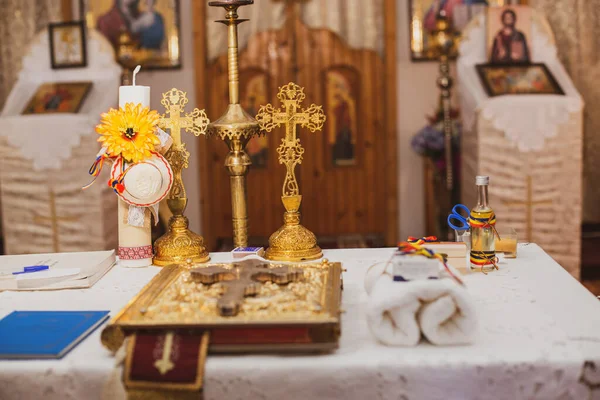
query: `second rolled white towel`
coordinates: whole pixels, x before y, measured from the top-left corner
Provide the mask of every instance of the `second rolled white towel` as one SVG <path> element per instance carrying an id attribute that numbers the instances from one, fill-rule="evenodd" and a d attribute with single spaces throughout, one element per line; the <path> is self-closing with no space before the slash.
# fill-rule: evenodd
<path id="1" fill-rule="evenodd" d="M 367 273 L 365 288 L 370 296 L 367 307 L 367 320 L 372 333 L 382 343 L 392 346 L 413 346 L 419 343 L 422 334 L 432 343 L 438 345 L 458 345 L 472 343 L 476 333 L 477 321 L 476 313 L 470 297 L 466 289 L 451 279 L 426 280 L 405 282 L 394 282 L 391 273 L 385 272 L 386 266 L 376 266 Z"/>

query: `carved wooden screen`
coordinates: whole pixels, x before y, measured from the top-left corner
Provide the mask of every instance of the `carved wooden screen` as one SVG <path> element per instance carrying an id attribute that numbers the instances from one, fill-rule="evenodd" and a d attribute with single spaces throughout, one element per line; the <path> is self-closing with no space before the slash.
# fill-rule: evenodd
<path id="1" fill-rule="evenodd" d="M 332 237 L 350 234 L 372 235 L 381 238 L 381 243 L 394 244 L 397 224 L 395 117 L 389 113 L 395 113 L 395 79 L 387 80 L 391 70 L 376 51 L 350 48 L 334 33 L 325 29 L 310 29 L 292 12 L 288 12 L 288 21 L 281 30 L 255 34 L 240 54 L 241 104 L 253 115 L 261 104 L 271 103 L 280 106 L 276 96 L 279 87 L 293 81 L 304 87 L 307 97 L 302 106 L 308 107 L 312 103 L 324 106 L 327 117 L 324 131 L 315 133 L 299 128 L 300 139 L 306 150 L 303 163 L 297 170 L 301 188 L 303 224 L 320 237 Z M 283 127 L 268 134 L 266 138 L 252 140 L 247 150 L 254 163 L 248 175 L 248 194 L 249 234 L 251 242 L 265 244 L 270 234 L 281 226 L 284 209 L 280 200 L 285 168 L 278 163 L 276 149 L 284 135 Z M 210 246 L 220 239 L 232 237 L 229 177 L 223 165 L 228 148 L 217 140 L 201 141 L 201 187 L 203 202 L 204 235 Z M 223 54 L 207 65 L 205 74 L 197 72 L 199 93 L 205 93 L 205 106 L 210 120 L 218 118 L 227 107 L 227 55 Z M 390 50 L 392 59 L 386 62 L 395 64 L 395 53 Z M 202 18 L 201 10 L 197 10 L 197 18 Z"/>

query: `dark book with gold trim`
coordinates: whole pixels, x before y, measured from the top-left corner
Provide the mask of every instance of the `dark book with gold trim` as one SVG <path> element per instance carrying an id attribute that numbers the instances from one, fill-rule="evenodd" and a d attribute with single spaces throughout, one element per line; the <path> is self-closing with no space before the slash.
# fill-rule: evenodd
<path id="1" fill-rule="evenodd" d="M 301 352 L 327 351 L 337 348 L 340 332 L 340 310 L 342 283 L 341 264 L 326 261 L 311 263 L 271 263 L 260 260 L 246 260 L 227 264 L 173 265 L 165 268 L 107 325 L 102 334 L 102 343 L 113 352 L 120 348 L 126 336 L 143 333 L 157 334 L 195 332 L 200 335 L 207 331 L 210 336 L 208 351 L 213 353 L 226 352 Z"/>

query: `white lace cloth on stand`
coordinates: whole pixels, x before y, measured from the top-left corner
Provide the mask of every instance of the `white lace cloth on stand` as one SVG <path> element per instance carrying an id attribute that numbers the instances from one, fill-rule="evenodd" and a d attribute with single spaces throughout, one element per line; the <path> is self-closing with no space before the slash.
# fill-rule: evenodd
<path id="1" fill-rule="evenodd" d="M 363 279 L 369 265 L 389 259 L 394 249 L 325 250 L 325 258 L 342 262 L 345 267 L 340 348 L 331 354 L 293 356 L 283 355 L 209 356 L 206 364 L 205 399 L 258 399 L 267 400 L 342 399 L 347 400 L 412 399 L 576 400 L 600 398 L 600 389 L 594 389 L 599 382 L 600 343 L 600 302 L 536 245 L 520 246 L 518 258 L 500 263 L 501 270 L 487 275 L 475 273 L 466 276 L 465 281 L 479 311 L 480 331 L 473 345 L 440 348 L 425 343 L 413 348 L 392 348 L 381 345 L 370 334 L 365 315 L 367 299 Z M 4 400 L 23 399 L 68 400 L 72 399 L 101 400 L 119 400 L 125 397 L 115 359 L 100 343 L 100 329 L 94 332 L 61 360 L 0 361 L 0 398 Z M 116 266 L 91 289 L 55 292 L 0 292 L 0 318 L 17 309 L 42 310 L 110 310 L 113 316 L 148 282 L 161 270 L 155 267 L 132 269 Z M 231 261 L 229 253 L 212 253 L 212 262 Z"/>
<path id="2" fill-rule="evenodd" d="M 560 126 L 568 121 L 571 114 L 581 112 L 584 104 L 582 99 L 569 76 L 557 57 L 557 51 L 550 29 L 542 16 L 534 12 L 531 43 L 532 62 L 545 63 L 565 92 L 566 96 L 548 95 L 507 95 L 490 98 L 485 91 L 474 65 L 487 62 L 486 45 L 486 23 L 484 14 L 475 18 L 465 30 L 465 36 L 460 46 L 460 56 L 457 62 L 457 68 L 462 116 L 466 129 L 473 129 L 478 111 L 485 118 L 492 121 L 495 128 L 503 132 L 508 139 L 522 152 L 541 150 L 546 140 L 556 136 Z"/>
<path id="3" fill-rule="evenodd" d="M 35 170 L 60 169 L 63 161 L 70 158 L 72 150 L 78 146 L 84 136 L 94 134 L 94 128 L 100 119 L 100 114 L 117 105 L 118 89 L 121 70 L 114 60 L 114 53 L 109 43 L 98 33 L 92 30 L 88 30 L 88 67 L 82 68 L 51 70 L 50 65 L 48 34 L 45 30 L 37 35 L 23 61 L 23 68 L 19 75 L 19 79 L 12 90 L 0 115 L 0 135 L 6 138 L 9 145 L 18 149 L 24 158 L 32 161 Z M 40 85 L 46 82 L 77 82 L 79 81 L 92 81 L 93 85 L 77 114 L 20 115 L 23 110 Z"/>

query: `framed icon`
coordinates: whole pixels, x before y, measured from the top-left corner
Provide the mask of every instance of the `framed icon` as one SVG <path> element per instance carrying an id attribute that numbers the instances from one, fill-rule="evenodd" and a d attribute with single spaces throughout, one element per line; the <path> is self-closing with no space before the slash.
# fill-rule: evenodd
<path id="1" fill-rule="evenodd" d="M 433 32 L 436 28 L 436 19 L 441 12 L 447 17 L 457 37 L 470 20 L 479 14 L 485 11 L 488 5 L 488 0 L 409 0 L 409 13 L 410 45 L 411 57 L 413 61 L 428 61 L 437 60 L 438 56 L 438 52 L 435 45 Z M 455 45 L 451 50 L 450 54 L 451 58 L 456 58 L 457 54 L 457 49 Z"/>
<path id="2" fill-rule="evenodd" d="M 54 23 L 48 24 L 49 42 L 50 47 L 51 65 L 52 69 L 71 68 L 79 68 L 87 66 L 87 59 L 85 35 L 84 25 L 82 21 L 72 21 L 74 22 Z"/>
<path id="3" fill-rule="evenodd" d="M 88 27 L 96 29 L 108 39 L 114 48 L 119 62 L 125 65 L 141 65 L 146 69 L 168 69 L 181 67 L 180 5 L 178 0 L 80 0 L 80 6 L 81 18 L 85 20 Z"/>
<path id="4" fill-rule="evenodd" d="M 533 94 L 547 94 L 564 95 L 565 93 L 549 70 L 545 64 L 541 63 L 535 64 L 481 64 L 476 66 L 480 78 L 485 89 L 489 96 Z"/>
<path id="5" fill-rule="evenodd" d="M 360 82 L 359 72 L 354 68 L 345 65 L 332 67 L 325 71 L 325 112 L 329 119 L 326 125 L 327 146 L 329 155 L 328 164 L 336 167 L 353 166 L 358 163 L 358 148 L 357 144 L 359 132 L 358 105 Z"/>
<path id="6" fill-rule="evenodd" d="M 532 9 L 527 6 L 509 6 L 505 7 L 492 7 L 488 8 L 487 19 L 487 51 L 489 62 L 494 63 L 506 64 L 513 63 L 529 63 L 531 59 L 532 15 Z"/>
<path id="7" fill-rule="evenodd" d="M 81 107 L 92 86 L 92 82 L 62 82 L 58 83 L 45 83 L 41 84 L 26 106 L 22 113 L 23 115 L 34 114 L 69 113 L 77 113 Z"/>

